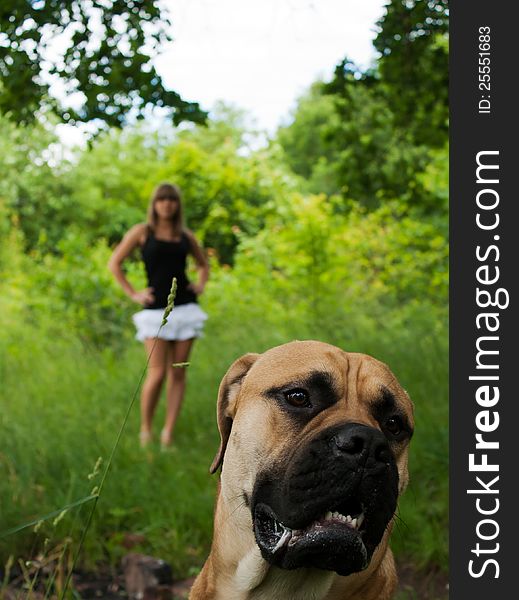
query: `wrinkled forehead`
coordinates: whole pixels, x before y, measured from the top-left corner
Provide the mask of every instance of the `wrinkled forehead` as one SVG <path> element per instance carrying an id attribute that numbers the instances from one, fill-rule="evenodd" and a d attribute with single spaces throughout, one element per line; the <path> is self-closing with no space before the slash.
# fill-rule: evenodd
<path id="1" fill-rule="evenodd" d="M 386 365 L 370 356 L 364 354 L 346 352 L 334 346 L 319 342 L 292 342 L 272 349 L 261 355 L 251 368 L 243 383 L 243 393 L 247 395 L 261 395 L 266 388 L 305 387 L 305 383 L 315 381 L 332 386 L 339 396 L 366 402 L 376 401 L 380 396 L 382 390 L 388 390 L 398 403 L 409 408 L 411 403 L 406 393 L 390 370 Z"/>

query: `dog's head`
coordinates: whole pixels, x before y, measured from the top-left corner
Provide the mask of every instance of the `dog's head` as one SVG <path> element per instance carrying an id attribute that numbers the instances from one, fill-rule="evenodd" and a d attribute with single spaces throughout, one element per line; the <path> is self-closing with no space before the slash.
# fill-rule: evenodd
<path id="1" fill-rule="evenodd" d="M 228 500 L 239 498 L 248 508 L 256 541 L 265 560 L 281 568 L 316 567 L 346 575 L 363 570 L 369 565 L 375 550 L 389 535 L 399 496 L 408 483 L 407 458 L 408 446 L 413 430 L 413 412 L 411 400 L 386 365 L 366 355 L 345 352 L 336 347 L 319 342 L 305 341 L 286 344 L 272 349 L 260 355 L 249 354 L 237 360 L 230 368 L 220 385 L 218 404 L 218 424 L 221 436 L 221 446 L 211 468 L 212 473 L 222 464 L 222 492 Z"/>

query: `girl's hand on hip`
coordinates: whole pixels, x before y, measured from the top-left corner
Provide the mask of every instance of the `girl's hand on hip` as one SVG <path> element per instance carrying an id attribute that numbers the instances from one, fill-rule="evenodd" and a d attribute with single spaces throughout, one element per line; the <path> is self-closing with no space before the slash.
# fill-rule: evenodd
<path id="1" fill-rule="evenodd" d="M 147 288 L 143 290 L 134 292 L 131 296 L 131 299 L 137 303 L 143 306 L 149 305 L 153 303 L 155 299 L 153 292 L 153 288 Z"/>

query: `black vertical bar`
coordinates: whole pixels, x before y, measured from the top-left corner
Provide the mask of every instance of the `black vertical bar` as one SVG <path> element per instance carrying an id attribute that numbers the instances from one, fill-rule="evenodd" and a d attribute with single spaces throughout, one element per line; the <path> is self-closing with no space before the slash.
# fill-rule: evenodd
<path id="1" fill-rule="evenodd" d="M 517 556 L 519 526 L 517 517 L 518 493 L 519 400 L 516 380 L 519 369 L 516 337 L 519 332 L 517 316 L 519 237 L 517 233 L 519 154 L 517 150 L 519 101 L 516 96 L 519 2 L 452 0 L 450 4 L 450 36 L 451 154 L 450 165 L 451 245 L 450 392 L 451 464 L 450 537 L 451 576 L 450 595 L 451 600 L 482 600 L 519 597 Z M 471 453 L 476 464 L 482 464 L 486 454 L 488 463 L 499 467 L 499 471 L 471 471 L 468 464 Z M 499 442 L 499 449 L 476 449 L 478 432 L 486 442 Z M 479 170 L 481 182 L 477 182 L 477 156 L 481 162 L 499 168 Z M 478 368 L 478 342 L 480 350 L 497 350 L 499 354 L 481 354 Z M 480 295 L 478 305 L 477 288 L 487 291 L 491 296 Z M 482 280 L 491 280 L 500 275 L 495 283 L 480 283 L 477 273 Z M 497 306 L 483 307 L 489 297 Z M 493 388 L 499 388 L 499 400 L 491 407 L 497 393 Z M 485 396 L 485 386 L 489 386 L 489 395 Z M 489 49 L 485 46 L 488 33 Z M 492 313 L 494 317 L 480 317 Z"/>

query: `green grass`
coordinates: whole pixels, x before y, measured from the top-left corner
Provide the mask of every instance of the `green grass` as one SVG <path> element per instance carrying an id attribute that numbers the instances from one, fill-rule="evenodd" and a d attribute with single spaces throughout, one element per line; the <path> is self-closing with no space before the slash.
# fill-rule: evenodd
<path id="1" fill-rule="evenodd" d="M 246 351 L 260 351 L 288 340 L 315 337 L 340 345 L 348 350 L 367 352 L 388 363 L 414 401 L 416 410 L 416 433 L 411 446 L 411 483 L 399 506 L 399 520 L 391 541 L 396 554 L 422 568 L 447 568 L 447 437 L 447 337 L 445 328 L 418 310 L 411 320 L 400 321 L 392 314 L 385 327 L 355 320 L 350 313 L 342 327 L 323 326 L 320 331 L 305 326 L 305 320 L 287 322 L 278 315 L 266 315 L 247 307 L 253 318 L 244 319 L 239 310 L 231 315 L 213 315 L 207 326 L 206 337 L 196 343 L 189 370 L 187 396 L 177 431 L 177 451 L 161 454 L 157 446 L 141 451 L 138 442 L 138 400 L 132 413 L 102 493 L 81 557 L 81 564 L 89 569 L 99 562 L 117 562 L 127 551 L 127 534 L 139 534 L 140 543 L 132 549 L 159 556 L 172 564 L 175 578 L 190 576 L 200 567 L 209 549 L 212 532 L 212 515 L 217 476 L 209 476 L 208 469 L 219 443 L 215 420 L 215 402 L 218 383 L 232 361 Z M 0 417 L 0 532 L 32 520 L 90 494 L 100 478 L 88 479 L 99 456 L 107 459 L 145 363 L 142 345 L 128 340 L 125 351 L 88 349 L 72 338 L 50 336 L 47 330 L 28 329 L 21 323 L 12 323 L 0 333 L 1 412 Z M 87 504 L 69 511 L 55 526 L 51 518 L 35 533 L 32 527 L 0 540 L 0 564 L 5 564 L 9 556 L 30 558 L 42 549 L 46 538 L 50 549 L 69 536 L 77 545 L 91 506 Z M 163 414 L 163 401 L 156 422 L 159 430 Z M 356 322 L 356 328 L 347 325 Z"/>

